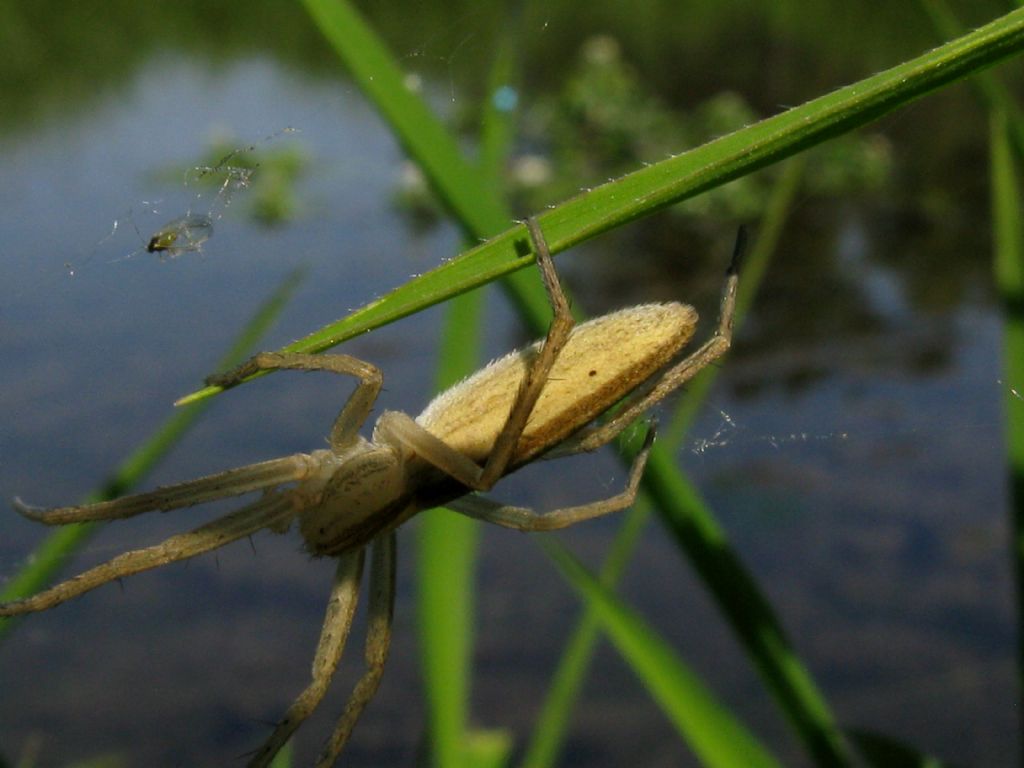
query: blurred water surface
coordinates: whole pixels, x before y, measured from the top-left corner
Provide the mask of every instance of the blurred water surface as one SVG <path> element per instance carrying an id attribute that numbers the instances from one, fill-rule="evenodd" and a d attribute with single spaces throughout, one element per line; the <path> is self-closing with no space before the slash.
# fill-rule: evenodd
<path id="1" fill-rule="evenodd" d="M 722 519 L 844 724 L 873 727 L 963 764 L 1007 764 L 1017 750 L 1012 583 L 1008 562 L 1002 407 L 1007 388 L 1000 364 L 1001 323 L 990 290 L 984 116 L 963 86 L 909 108 L 878 126 L 896 161 L 885 193 L 800 202 L 758 304 L 680 458 Z M 420 227 L 395 204 L 404 169 L 401 149 L 299 16 L 270 35 L 271 6 L 259 4 L 248 14 L 226 5 L 224 19 L 244 22 L 217 46 L 212 10 L 179 17 L 199 30 L 191 37 L 172 24 L 141 32 L 136 51 L 125 52 L 124 37 L 89 45 L 68 42 L 39 74 L 36 97 L 15 86 L 33 48 L 9 55 L 3 80 L 12 104 L 0 136 L 0 493 L 45 505 L 81 497 L 168 414 L 175 398 L 194 389 L 259 302 L 298 265 L 309 272 L 265 347 L 276 347 L 337 318 L 461 250 L 451 226 Z M 254 542 L 128 580 L 26 621 L 0 650 L 0 748 L 10 760 L 37 739 L 43 766 L 110 753 L 146 766 L 237 764 L 305 682 L 333 567 L 303 555 L 296 537 L 258 536 Z M 473 711 L 476 723 L 526 734 L 575 611 L 575 601 L 530 538 L 495 529 L 484 537 Z M 756 64 L 768 44 L 755 29 L 708 20 L 724 46 L 744 34 L 724 71 L 659 38 L 644 48 L 635 29 L 623 30 L 624 54 L 678 110 L 725 86 L 770 112 L 920 51 L 929 37 L 922 21 L 918 48 L 864 49 L 864 64 L 845 47 L 829 58 L 809 43 L 788 42 L 772 75 Z M 623 591 L 746 721 L 792 765 L 802 754 L 699 586 L 655 523 Z M 350 385 L 328 377 L 281 374 L 224 396 L 150 480 L 166 483 L 281 454 L 318 448 Z M 594 313 L 632 301 L 683 297 L 711 319 L 734 224 L 718 225 L 689 242 L 667 242 L 674 225 L 657 216 L 558 260 L 582 305 Z M 166 169 L 193 165 L 217 133 L 266 155 L 293 145 L 311 160 L 294 189 L 303 202 L 291 222 L 267 229 L 247 214 L 252 189 L 236 191 L 202 251 L 164 260 L 143 251 L 148 236 L 165 221 L 211 203 L 210 191 L 168 179 Z M 613 651 L 603 648 L 581 704 L 565 765 L 625 765 L 641 743 L 655 765 L 690 765 L 689 753 Z M 411 557 L 401 563 L 395 643 L 382 689 L 352 739 L 349 765 L 410 765 L 421 748 L 423 718 L 413 626 Z M 489 7 L 421 28 L 376 14 L 406 66 L 419 73 L 438 108 L 454 116 L 470 108 L 497 12 Z M 387 380 L 380 406 L 416 412 L 430 399 L 438 309 L 350 342 L 344 350 L 382 366 Z M 572 503 L 624 479 L 614 460 L 601 456 L 533 470 L 502 495 L 544 508 Z M 576 26 L 569 5 L 522 20 L 532 51 L 554 59 L 528 65 L 523 100 L 554 86 L 585 32 L 602 31 L 600 14 Z M 107 527 L 89 546 L 75 570 L 195 524 L 210 513 L 191 510 Z M 44 532 L 10 512 L 0 516 L 0 580 L 13 574 Z M 307 763 L 359 670 L 354 646 L 324 707 L 300 735 L 296 755 Z M 488 308 L 488 354 L 496 354 L 524 340 L 497 290 Z M 615 531 L 614 519 L 569 530 L 562 540 L 595 564 Z M 804 56 L 826 61 L 803 80 Z M 411 555 L 415 524 L 399 541 Z"/>

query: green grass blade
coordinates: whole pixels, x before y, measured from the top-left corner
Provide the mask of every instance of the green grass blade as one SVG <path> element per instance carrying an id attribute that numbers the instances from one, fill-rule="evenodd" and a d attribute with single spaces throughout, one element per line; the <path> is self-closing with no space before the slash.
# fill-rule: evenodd
<path id="1" fill-rule="evenodd" d="M 494 766 L 504 764 L 512 742 L 506 734 L 491 732 L 470 732 L 469 717 L 475 618 L 475 566 L 480 523 L 447 511 L 433 511 L 423 516 L 418 529 L 419 572 L 417 582 L 417 605 L 422 669 L 429 721 L 430 751 L 434 766 Z M 440 391 L 448 388 L 480 367 L 483 288 L 457 297 L 448 303 L 441 339 L 436 388 Z M 500 174 L 512 137 L 512 114 L 499 108 L 489 99 L 483 115 L 480 172 L 492 180 L 491 188 L 500 189 Z M 497 54 L 491 75 L 491 93 L 509 81 L 515 62 L 507 46 Z"/>
<path id="2" fill-rule="evenodd" d="M 471 519 L 443 510 L 433 510 L 423 515 L 418 530 L 419 563 L 417 585 L 417 601 L 421 659 L 429 722 L 430 750 L 433 765 L 457 767 L 465 764 L 465 743 L 470 695 L 470 660 L 475 622 L 475 601 L 473 571 L 480 526 Z M 476 368 L 480 341 L 481 292 L 477 291 L 456 298 L 448 305 L 443 332 L 439 364 L 438 388 L 443 390 Z"/>
<path id="3" fill-rule="evenodd" d="M 138 483 L 178 442 L 206 409 L 208 403 L 198 403 L 183 410 L 172 413 L 149 440 L 125 459 L 99 488 L 84 499 L 84 504 L 121 496 Z M 32 595 L 49 584 L 95 530 L 97 523 L 64 525 L 51 533 L 38 545 L 23 568 L 6 583 L 0 594 L 0 603 Z M 301 271 L 295 270 L 258 310 L 233 343 L 220 362 L 223 369 L 240 363 L 280 314 L 301 278 Z M 0 619 L 0 640 L 15 626 L 16 619 Z"/>
<path id="4" fill-rule="evenodd" d="M 524 754 L 521 764 L 524 768 L 547 768 L 556 764 L 570 726 L 571 715 L 590 666 L 599 635 L 600 625 L 599 608 L 589 601 L 585 601 L 583 612 L 564 649 L 551 679 L 551 683 Z M 620 580 L 650 516 L 652 506 L 642 497 L 626 515 L 599 576 L 600 583 L 609 590 Z"/>
<path id="5" fill-rule="evenodd" d="M 1024 158 L 1024 114 L 1014 97 L 994 73 L 988 72 L 981 72 L 971 78 L 971 82 L 984 105 L 989 109 L 998 109 L 1006 115 L 1008 131 L 1018 157 Z M 945 0 L 918 0 L 924 12 L 930 19 L 938 34 L 945 39 L 955 38 L 963 34 L 963 28 Z"/>
<path id="6" fill-rule="evenodd" d="M 405 88 L 403 74 L 383 44 L 349 4 L 332 0 L 308 0 L 306 7 L 368 97 L 382 113 L 471 242 L 504 230 L 511 218 L 498 195 L 500 170 L 512 135 L 510 111 L 495 109 L 492 101 L 484 113 L 480 162 L 473 164 L 464 159 L 455 140 L 417 95 Z M 476 739 L 467 732 L 473 617 L 473 567 L 478 533 L 476 524 L 463 517 L 435 512 L 424 516 L 419 529 L 419 625 L 434 764 L 453 766 L 494 761 L 497 747 L 508 742 L 492 734 Z M 443 332 L 438 387 L 445 388 L 476 369 L 479 361 L 479 296 L 467 293 L 452 304 Z M 540 288 L 519 277 L 518 304 L 539 316 L 547 308 Z M 514 61 L 509 47 L 498 53 L 492 72 L 492 91 L 510 80 Z"/>
<path id="7" fill-rule="evenodd" d="M 726 535 L 694 487 L 681 477 L 672 459 L 662 452 L 652 452 L 645 477 L 645 488 L 658 508 L 660 519 L 709 590 L 771 691 L 819 765 L 843 765 L 847 763 L 845 746 L 826 703 L 814 683 L 806 667 L 801 663 L 765 596 L 728 542 Z"/>
<path id="8" fill-rule="evenodd" d="M 270 764 L 270 768 L 291 768 L 293 763 L 292 756 L 293 749 L 292 746 L 292 741 L 288 741 L 275 756 Z"/>
<path id="9" fill-rule="evenodd" d="M 916 58 L 713 141 L 698 148 L 640 170 L 562 204 L 540 218 L 554 253 L 616 226 L 729 181 L 857 128 L 942 86 L 984 69 L 1024 48 L 1024 10 L 1017 10 Z"/>
<path id="10" fill-rule="evenodd" d="M 863 125 L 931 91 L 1019 52 L 1024 45 L 1024 9 L 1014 11 L 979 29 L 909 61 L 706 144 L 596 188 L 541 214 L 539 220 L 554 254 L 620 225 L 705 191 Z M 284 348 L 290 351 L 319 352 L 369 330 L 394 321 L 531 264 L 525 229 L 519 224 L 343 318 Z M 455 181 L 484 196 L 473 200 L 447 189 L 444 198 L 475 236 L 490 236 L 505 226 L 506 218 L 487 190 L 467 179 L 468 164 L 461 160 Z M 319 20 L 352 23 L 348 33 L 370 36 L 361 21 L 353 21 L 349 7 L 339 0 L 305 0 Z M 537 329 L 545 323 L 546 307 L 530 304 L 529 320 Z M 437 121 L 427 113 L 417 113 L 432 141 L 443 142 L 432 127 Z M 442 149 L 416 144 L 417 160 L 429 168 L 427 156 Z M 217 393 L 218 388 L 204 388 L 182 399 L 188 403 Z M 392 109 L 395 118 L 411 124 L 412 106 L 405 110 Z M 399 89 L 401 79 L 394 74 L 391 88 Z M 332 32 L 331 40 L 340 46 L 339 32 Z M 382 87 L 375 79 L 365 87 Z"/>
<path id="11" fill-rule="evenodd" d="M 996 283 L 1003 306 L 1004 322 L 1005 409 L 1007 424 L 1008 471 L 1011 491 L 1010 515 L 1011 547 L 1016 588 L 1017 642 L 1017 666 L 1019 709 L 1024 714 L 1024 403 L 1020 394 L 1024 389 L 1024 234 L 1020 218 L 1022 199 L 1014 154 L 1011 150 L 1006 117 L 1000 110 L 994 110 L 991 116 L 990 156 L 995 260 L 994 269 Z"/>
<path id="12" fill-rule="evenodd" d="M 742 724 L 734 718 L 697 677 L 676 655 L 669 645 L 592 576 L 552 536 L 539 537 L 545 550 L 555 561 L 569 582 L 596 610 L 603 627 L 620 652 L 630 663 L 667 716 L 704 765 L 724 768 L 768 766 L 781 766 L 774 758 Z"/>
<path id="13" fill-rule="evenodd" d="M 474 640 L 475 600 L 473 573 L 480 528 L 473 521 L 438 508 L 424 514 L 417 535 L 419 562 L 417 581 L 417 601 L 421 665 L 428 718 L 429 751 L 433 765 L 457 767 L 465 764 L 465 737 L 467 730 L 471 674 L 470 658 Z"/>
<path id="14" fill-rule="evenodd" d="M 508 224 L 508 215 L 499 199 L 485 184 L 484 177 L 463 156 L 451 134 L 437 119 L 423 100 L 405 86 L 405 76 L 390 53 L 354 7 L 343 0 L 303 0 L 314 21 L 346 65 L 362 91 L 373 101 L 409 154 L 419 163 L 439 198 L 464 226 L 466 236 L 471 239 L 479 237 L 481 232 L 496 233 Z"/>
<path id="15" fill-rule="evenodd" d="M 583 682 L 597 642 L 599 625 L 595 607 L 587 603 L 580 619 L 564 649 L 522 762 L 523 768 L 546 768 L 555 765 L 570 724 L 571 711 Z M 751 251 L 744 260 L 741 285 L 737 301 L 736 328 L 740 329 L 744 317 L 759 289 L 798 190 L 804 166 L 802 159 L 797 158 L 789 162 L 777 182 Z M 642 495 L 632 509 L 628 511 L 600 573 L 600 583 L 610 590 L 619 582 L 652 509 L 649 497 Z M 673 456 L 677 454 L 694 415 L 703 403 L 718 372 L 716 367 L 704 371 L 690 384 L 674 410 L 669 427 L 659 433 L 658 448 Z M 681 475 L 678 482 L 688 482 Z"/>

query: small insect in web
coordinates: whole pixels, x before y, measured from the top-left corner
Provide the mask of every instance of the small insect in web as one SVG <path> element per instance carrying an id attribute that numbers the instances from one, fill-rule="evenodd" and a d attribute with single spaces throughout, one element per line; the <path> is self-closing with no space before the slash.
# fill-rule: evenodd
<path id="1" fill-rule="evenodd" d="M 221 142 L 215 150 L 214 159 L 206 163 L 163 173 L 181 179 L 184 189 L 200 189 L 192 193 L 186 213 L 164 221 L 150 230 L 142 220 L 143 215 L 160 215 L 157 203 L 143 202 L 139 210 L 134 206 L 114 221 L 108 234 L 100 240 L 86 258 L 74 263 L 65 261 L 64 266 L 69 276 L 75 276 L 77 270 L 89 263 L 100 250 L 111 247 L 127 224 L 130 233 L 133 229 L 139 245 L 117 258 L 109 259 L 108 263 L 123 262 L 144 253 L 155 254 L 163 260 L 176 258 L 184 254 L 203 252 L 203 247 L 214 235 L 214 223 L 221 219 L 237 193 L 247 190 L 260 166 L 258 151 L 259 146 L 284 134 L 296 133 L 297 129 L 289 127 L 276 132 L 255 143 L 225 151 Z M 203 191 L 204 187 L 213 189 L 212 193 Z"/>
<path id="2" fill-rule="evenodd" d="M 209 176 L 224 176 L 216 194 L 206 213 L 187 213 L 164 224 L 151 235 L 145 245 L 146 252 L 173 259 L 185 253 L 200 253 L 203 245 L 214 234 L 213 221 L 223 216 L 223 211 L 230 205 L 231 197 L 236 191 L 244 189 L 249 185 L 255 168 L 236 167 L 229 164 L 234 157 L 242 153 L 254 151 L 255 145 L 231 151 L 214 166 L 201 166 L 192 168 L 186 175 L 186 185 Z M 202 197 L 201 192 L 196 198 L 197 203 Z M 136 225 L 136 232 L 143 238 Z"/>
<path id="3" fill-rule="evenodd" d="M 261 353 L 233 371 L 209 378 L 207 384 L 229 389 L 259 372 L 285 369 L 332 372 L 354 377 L 358 384 L 329 431 L 328 448 L 266 461 L 120 499 L 81 506 L 41 509 L 14 500 L 16 509 L 29 518 L 50 525 L 123 519 L 151 511 L 169 511 L 256 492 L 261 496 L 238 510 L 150 547 L 127 552 L 27 598 L 0 604 L 0 618 L 47 610 L 106 583 L 220 548 L 264 529 L 283 534 L 296 522 L 309 553 L 337 560 L 335 576 L 309 682 L 249 761 L 250 768 L 265 768 L 322 701 L 340 661 L 352 624 L 369 549 L 369 606 L 363 672 L 317 762 L 319 768 L 334 766 L 358 719 L 378 688 L 389 649 L 395 594 L 396 529 L 422 510 L 443 506 L 476 519 L 520 531 L 552 531 L 623 509 L 633 504 L 654 438 L 653 424 L 635 458 L 624 489 L 614 496 L 544 513 L 502 503 L 484 496 L 501 478 L 535 461 L 589 452 L 609 443 L 653 406 L 721 356 L 730 347 L 743 239 L 741 232 L 722 293 L 718 323 L 711 337 L 688 356 L 678 357 L 696 329 L 697 313 L 691 306 L 674 302 L 630 307 L 575 325 L 538 223 L 527 220 L 530 244 L 554 315 L 545 339 L 497 360 L 435 398 L 417 418 L 391 410 L 380 414 L 370 440 L 360 435 L 384 382 L 377 367 L 344 354 Z"/>
<path id="4" fill-rule="evenodd" d="M 173 258 L 185 253 L 201 251 L 201 245 L 213 235 L 213 223 L 211 217 L 206 214 L 188 214 L 169 222 L 152 235 L 146 247 L 146 252 L 155 253 Z"/>
<path id="5" fill-rule="evenodd" d="M 105 244 L 116 236 L 125 221 L 129 222 L 139 243 L 138 247 L 124 255 L 106 262 L 112 264 L 125 261 L 144 253 L 154 254 L 162 260 L 176 258 L 187 253 L 202 253 L 203 246 L 214 234 L 213 217 L 210 213 L 200 214 L 190 212 L 166 222 L 153 231 L 147 238 L 139 227 L 134 210 L 130 208 L 124 216 L 115 220 L 110 233 L 98 243 L 89 257 L 76 266 L 66 261 L 65 266 L 70 276 L 74 276 L 76 270 L 89 263 L 93 257 Z M 149 214 L 156 214 L 155 206 L 144 202 Z"/>

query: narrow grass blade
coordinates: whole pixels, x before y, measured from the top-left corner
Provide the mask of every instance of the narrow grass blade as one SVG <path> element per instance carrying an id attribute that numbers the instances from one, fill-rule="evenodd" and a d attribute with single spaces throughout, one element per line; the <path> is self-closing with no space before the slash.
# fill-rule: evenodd
<path id="1" fill-rule="evenodd" d="M 674 462 L 663 453 L 652 453 L 648 465 L 645 488 L 658 508 L 661 521 L 709 590 L 771 691 L 817 762 L 822 765 L 845 765 L 848 761 L 843 756 L 846 750 L 829 709 L 805 666 L 799 660 L 770 604 L 736 553 L 728 544 L 727 536 L 693 486 L 681 479 Z"/>
<path id="2" fill-rule="evenodd" d="M 474 569 L 479 531 L 477 521 L 443 510 L 434 510 L 425 514 L 419 524 L 417 541 L 419 554 L 417 588 L 417 601 L 421 659 L 427 705 L 432 765 L 456 767 L 465 765 L 465 735 L 467 731 L 471 672 L 470 660 L 475 622 Z M 456 298 L 448 305 L 440 353 L 438 383 L 439 390 L 450 386 L 476 368 L 479 347 L 481 294 L 476 291 Z"/>
<path id="3" fill-rule="evenodd" d="M 992 65 L 1024 49 L 1024 12 L 1024 8 L 1007 14 L 981 28 L 907 62 L 691 150 L 595 188 L 538 216 L 553 255 L 610 229 L 727 182 L 865 124 L 940 87 Z M 443 197 L 475 237 L 493 236 L 491 240 L 464 253 L 343 318 L 283 348 L 289 351 L 320 352 L 369 330 L 394 321 L 532 264 L 524 226 L 515 226 L 494 236 L 508 221 L 492 196 L 463 172 L 469 165 L 460 160 L 453 180 L 482 195 L 479 199 L 447 189 Z M 387 53 L 368 47 L 371 34 L 346 3 L 337 0 L 305 0 L 339 50 L 349 34 L 358 36 L 366 57 L 379 63 Z M 437 124 L 431 114 L 409 109 L 391 110 L 402 125 L 414 124 L 414 115 L 426 126 Z M 443 150 L 416 142 L 417 160 L 429 168 L 441 168 L 426 158 Z M 546 309 L 531 299 L 529 320 L 537 331 L 546 321 Z M 179 402 L 185 403 L 211 396 L 220 390 L 210 387 L 189 394 Z M 405 92 L 395 67 L 390 88 Z M 432 142 L 442 142 L 440 134 L 424 127 Z M 354 46 L 345 46 L 345 55 L 351 55 Z M 450 136 L 439 145 L 454 144 Z"/>
<path id="4" fill-rule="evenodd" d="M 139 482 L 181 439 L 206 409 L 208 404 L 200 403 L 171 414 L 150 439 L 121 463 L 101 486 L 85 499 L 84 503 L 106 500 L 122 495 Z M 0 603 L 32 595 L 51 583 L 73 555 L 81 548 L 94 531 L 97 523 L 64 525 L 50 533 L 36 548 L 20 571 L 6 583 L 0 594 Z M 258 310 L 236 339 L 219 364 L 226 368 L 239 364 L 276 319 L 294 291 L 303 274 L 296 269 Z M 13 628 L 16 619 L 0 619 L 0 640 Z"/>
<path id="5" fill-rule="evenodd" d="M 464 516 L 438 510 L 424 515 L 418 527 L 418 551 L 417 605 L 423 680 L 427 701 L 431 760 L 435 766 L 495 766 L 504 764 L 512 742 L 506 733 L 470 731 L 469 720 L 475 617 L 475 566 L 480 524 Z M 481 315 L 484 287 L 457 297 L 448 303 L 441 339 L 436 389 L 446 389 L 479 368 L 482 330 Z M 500 189 L 500 173 L 511 142 L 512 111 L 497 108 L 492 98 L 485 103 L 479 172 L 491 180 L 490 188 Z M 491 74 L 491 94 L 511 81 L 515 62 L 507 46 L 497 54 Z"/>
<path id="6" fill-rule="evenodd" d="M 1005 114 L 1009 135 L 1019 159 L 1024 159 L 1024 114 L 1014 97 L 996 75 L 991 72 L 981 72 L 971 78 L 971 83 L 983 104 L 989 109 L 998 109 Z M 964 30 L 946 0 L 918 0 L 924 12 L 929 17 L 939 36 L 945 39 L 951 39 L 962 35 Z"/>
<path id="7" fill-rule="evenodd" d="M 559 662 L 551 678 L 550 686 L 521 762 L 522 768 L 545 768 L 556 765 L 571 724 L 572 711 L 588 672 L 600 631 L 599 608 L 586 600 L 583 612 L 562 652 Z M 599 576 L 601 584 L 611 590 L 620 579 L 650 518 L 651 505 L 642 497 L 626 515 Z"/>
<path id="8" fill-rule="evenodd" d="M 991 116 L 990 154 L 995 262 L 994 269 L 996 282 L 1003 306 L 1004 322 L 1005 409 L 1007 425 L 1008 470 L 1011 495 L 1009 510 L 1013 565 L 1015 574 L 1018 630 L 1017 637 L 1017 665 L 1019 709 L 1024 718 L 1024 401 L 1019 393 L 1024 392 L 1024 235 L 1020 218 L 1022 199 L 1014 154 L 1011 150 L 1006 117 L 1000 110 L 994 110 Z"/>
<path id="9" fill-rule="evenodd" d="M 453 137 L 419 96 L 405 86 L 405 76 L 394 58 L 351 3 L 340 0 L 303 0 L 314 21 L 338 54 L 359 86 L 382 114 L 411 157 L 415 158 L 441 200 L 463 226 L 466 237 L 472 241 L 484 233 L 494 234 L 508 226 L 508 215 L 498 196 L 486 185 L 484 176 L 464 157 Z"/>
<path id="10" fill-rule="evenodd" d="M 288 741 L 282 748 L 273 759 L 270 765 L 270 768 L 289 768 L 293 765 L 292 752 L 292 741 Z"/>
<path id="11" fill-rule="evenodd" d="M 767 750 L 714 696 L 699 679 L 676 655 L 667 643 L 593 577 L 552 537 L 540 537 L 545 550 L 555 561 L 568 581 L 595 609 L 604 629 L 619 651 L 629 662 L 675 727 L 704 765 L 724 768 L 770 766 L 781 766 Z"/>

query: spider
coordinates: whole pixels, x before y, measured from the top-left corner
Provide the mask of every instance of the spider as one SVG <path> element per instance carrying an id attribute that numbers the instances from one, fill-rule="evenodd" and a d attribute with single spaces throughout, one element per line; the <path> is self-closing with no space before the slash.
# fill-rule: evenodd
<path id="1" fill-rule="evenodd" d="M 628 507 L 635 498 L 654 437 L 653 423 L 632 465 L 624 491 L 609 498 L 545 513 L 503 504 L 476 493 L 487 491 L 502 477 L 535 460 L 590 451 L 608 443 L 649 408 L 723 354 L 730 346 L 742 240 L 741 230 L 722 293 L 717 330 L 700 348 L 669 365 L 696 330 L 697 312 L 680 302 L 629 307 L 575 326 L 539 225 L 531 218 L 525 223 L 554 316 L 545 339 L 501 358 L 440 395 L 415 419 L 402 412 L 385 411 L 376 422 L 371 441 L 359 435 L 382 386 L 382 374 L 375 366 L 344 354 L 260 353 L 230 373 L 209 377 L 208 384 L 228 388 L 261 371 L 284 369 L 327 371 L 352 376 L 359 382 L 331 428 L 329 448 L 266 461 L 120 499 L 81 506 L 41 509 L 14 500 L 15 509 L 30 518 L 50 525 L 120 519 L 155 510 L 167 511 L 261 490 L 261 496 L 236 511 L 150 547 L 127 552 L 30 597 L 0 605 L 0 617 L 45 610 L 113 580 L 216 549 L 265 528 L 283 534 L 295 520 L 310 554 L 337 558 L 336 571 L 309 682 L 249 761 L 250 768 L 266 766 L 322 700 L 342 655 L 356 608 L 366 553 L 369 549 L 369 616 L 365 646 L 366 667 L 315 765 L 334 766 L 359 716 L 377 690 L 388 652 L 395 586 L 396 529 L 420 511 L 442 505 L 474 518 L 525 532 L 557 529 Z M 623 399 L 622 408 L 602 422 L 594 421 Z"/>

